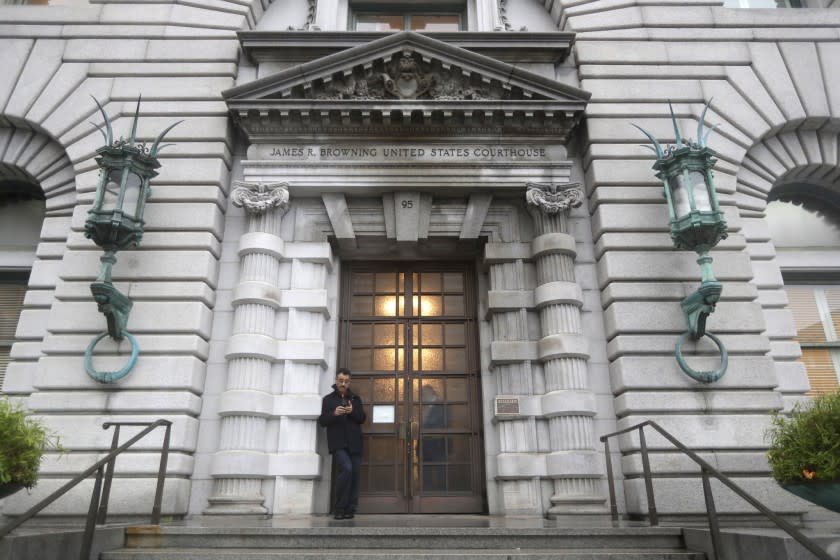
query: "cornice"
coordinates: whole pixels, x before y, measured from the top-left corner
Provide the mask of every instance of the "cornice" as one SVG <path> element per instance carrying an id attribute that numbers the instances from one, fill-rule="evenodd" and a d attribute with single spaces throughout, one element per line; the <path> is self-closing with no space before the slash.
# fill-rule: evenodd
<path id="1" fill-rule="evenodd" d="M 241 31 L 237 33 L 244 52 L 254 63 L 265 62 L 277 62 L 300 63 L 307 62 L 393 35 L 393 32 L 371 32 L 337 31 L 322 32 L 308 31 Z M 420 34 L 506 63 L 560 63 L 569 55 L 576 35 L 570 32 L 430 32 Z"/>

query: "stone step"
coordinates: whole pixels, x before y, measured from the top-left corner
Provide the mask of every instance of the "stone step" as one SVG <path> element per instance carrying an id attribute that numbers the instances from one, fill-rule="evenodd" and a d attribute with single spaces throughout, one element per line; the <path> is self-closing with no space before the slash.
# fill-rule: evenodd
<path id="1" fill-rule="evenodd" d="M 277 527 L 212 527 L 145 526 L 127 528 L 125 548 L 130 549 L 224 549 L 228 548 L 247 549 L 343 550 L 405 549 L 418 550 L 432 549 L 457 551 L 482 550 L 612 550 L 630 550 L 637 549 L 674 551 L 684 549 L 684 540 L 681 528 L 651 528 L 647 527 L 574 529 L 561 528 L 437 527 L 320 527 L 299 528 Z"/>
<path id="2" fill-rule="evenodd" d="M 702 553 L 679 550 L 649 549 L 616 549 L 604 550 L 582 549 L 526 549 L 506 548 L 457 550 L 447 549 L 345 549 L 335 550 L 290 548 L 279 550 L 257 550 L 250 548 L 211 549 L 207 548 L 162 548 L 158 549 L 126 549 L 103 553 L 100 560 L 321 560 L 360 560 L 364 559 L 381 560 L 479 560 L 492 559 L 519 560 L 705 560 L 706 556 Z"/>

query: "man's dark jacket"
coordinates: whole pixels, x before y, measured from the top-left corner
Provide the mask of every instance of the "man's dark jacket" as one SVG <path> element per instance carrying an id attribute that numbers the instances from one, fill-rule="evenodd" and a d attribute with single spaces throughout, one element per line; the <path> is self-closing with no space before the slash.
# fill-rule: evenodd
<path id="1" fill-rule="evenodd" d="M 334 384 L 333 392 L 325 396 L 322 401 L 322 409 L 318 424 L 326 428 L 329 452 L 332 453 L 340 449 L 347 448 L 350 454 L 362 454 L 362 437 L 361 424 L 365 423 L 366 417 L 361 399 L 348 389 L 344 398 L 352 401 L 353 410 L 351 414 L 338 416 L 334 414 L 336 408 L 342 405 L 342 398 Z"/>

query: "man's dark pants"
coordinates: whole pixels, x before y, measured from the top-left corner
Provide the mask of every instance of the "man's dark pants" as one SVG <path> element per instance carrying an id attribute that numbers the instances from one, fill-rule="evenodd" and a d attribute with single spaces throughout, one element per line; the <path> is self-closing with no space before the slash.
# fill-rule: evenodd
<path id="1" fill-rule="evenodd" d="M 358 503 L 360 476 L 361 455 L 357 454 L 351 454 L 350 454 L 347 448 L 336 450 L 333 455 L 338 469 L 335 488 L 336 494 L 336 513 L 350 512 L 355 513 L 358 507 Z"/>

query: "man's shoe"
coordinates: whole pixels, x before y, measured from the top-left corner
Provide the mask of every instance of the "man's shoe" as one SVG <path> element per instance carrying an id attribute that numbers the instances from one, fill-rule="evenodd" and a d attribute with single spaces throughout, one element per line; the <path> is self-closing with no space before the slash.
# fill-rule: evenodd
<path id="1" fill-rule="evenodd" d="M 334 519 L 337 520 L 341 520 L 346 518 L 346 514 L 343 512 L 337 511 L 334 516 Z"/>
<path id="2" fill-rule="evenodd" d="M 345 512 L 344 516 L 342 517 L 345 519 L 353 519 L 354 517 L 354 512 Z"/>

